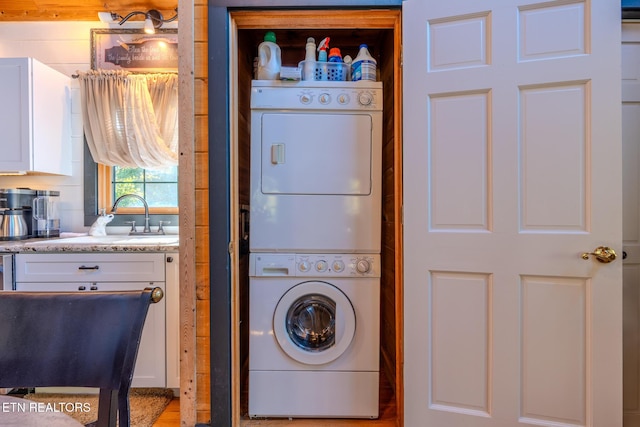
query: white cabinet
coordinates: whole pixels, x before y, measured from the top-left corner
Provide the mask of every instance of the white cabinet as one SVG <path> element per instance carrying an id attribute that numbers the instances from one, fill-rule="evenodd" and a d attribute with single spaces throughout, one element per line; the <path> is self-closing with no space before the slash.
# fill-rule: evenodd
<path id="1" fill-rule="evenodd" d="M 2 156 L 0 156 L 0 172 L 34 172 L 50 174 L 71 175 L 71 150 L 69 77 L 47 66 L 32 58 L 0 58 L 0 126 L 2 130 Z"/>
<path id="2" fill-rule="evenodd" d="M 165 286 L 165 264 L 173 264 L 165 261 L 165 253 L 22 253 L 16 255 L 15 262 L 16 291 L 86 291 L 136 290 L 148 287 L 161 287 L 165 293 L 165 297 L 159 302 L 150 306 L 142 336 L 132 383 L 132 387 L 167 387 L 167 341 L 165 327 L 167 301 L 171 298 Z"/>

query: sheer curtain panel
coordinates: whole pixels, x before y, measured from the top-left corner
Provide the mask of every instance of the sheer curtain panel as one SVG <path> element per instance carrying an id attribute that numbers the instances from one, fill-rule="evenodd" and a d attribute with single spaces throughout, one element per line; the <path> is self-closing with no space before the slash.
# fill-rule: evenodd
<path id="1" fill-rule="evenodd" d="M 178 164 L 178 80 L 176 74 L 161 73 L 145 74 L 134 74 L 124 71 L 93 70 L 78 73 L 80 85 L 84 133 L 94 161 L 108 166 L 137 167 L 148 169 L 162 168 Z"/>

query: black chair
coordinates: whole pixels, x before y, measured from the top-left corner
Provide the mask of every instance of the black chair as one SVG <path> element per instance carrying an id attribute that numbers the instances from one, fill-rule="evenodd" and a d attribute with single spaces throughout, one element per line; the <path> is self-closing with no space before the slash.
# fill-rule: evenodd
<path id="1" fill-rule="evenodd" d="M 65 387 L 99 387 L 98 419 L 96 427 L 115 427 L 118 413 L 120 427 L 130 427 L 129 392 L 143 327 L 150 304 L 161 300 L 164 294 L 160 288 L 147 288 L 142 291 L 40 292 L 0 291 L 0 388 Z"/>

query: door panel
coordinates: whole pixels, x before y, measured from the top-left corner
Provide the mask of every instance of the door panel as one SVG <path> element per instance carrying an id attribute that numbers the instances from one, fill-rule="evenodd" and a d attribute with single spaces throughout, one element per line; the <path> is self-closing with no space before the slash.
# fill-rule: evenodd
<path id="1" fill-rule="evenodd" d="M 621 261 L 605 264 L 580 256 L 603 244 L 621 252 L 620 35 L 620 6 L 606 0 L 528 3 L 509 0 L 462 1 L 408 0 L 403 3 L 404 169 L 405 361 L 405 426 L 431 425 L 453 427 L 543 425 L 621 426 Z"/>
<path id="2" fill-rule="evenodd" d="M 372 130 L 372 119 L 370 115 L 345 114 L 262 114 L 262 192 L 266 194 L 367 195 L 371 194 Z"/>

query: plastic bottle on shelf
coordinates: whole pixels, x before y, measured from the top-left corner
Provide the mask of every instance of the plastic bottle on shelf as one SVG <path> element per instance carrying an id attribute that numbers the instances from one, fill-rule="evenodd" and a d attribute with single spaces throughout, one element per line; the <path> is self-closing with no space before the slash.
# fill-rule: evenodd
<path id="1" fill-rule="evenodd" d="M 316 61 L 316 45 L 315 40 L 312 36 L 307 39 L 306 45 L 305 52 L 305 61 Z"/>
<path id="2" fill-rule="evenodd" d="M 328 58 L 328 62 L 343 62 L 340 50 L 339 48 L 331 48 L 329 52 Z"/>
<path id="3" fill-rule="evenodd" d="M 352 59 L 350 55 L 345 55 L 343 59 L 346 69 L 345 71 L 347 76 L 347 80 L 351 81 L 351 71 L 350 73 L 352 63 Z"/>
<path id="4" fill-rule="evenodd" d="M 316 45 L 315 40 L 312 36 L 307 39 L 305 50 L 305 58 L 303 62 L 302 77 L 303 80 L 315 80 L 316 56 Z"/>
<path id="5" fill-rule="evenodd" d="M 359 52 L 355 59 L 354 58 L 351 67 L 351 73 L 352 81 L 367 80 L 376 81 L 376 68 L 377 62 L 370 54 L 366 44 L 361 44 Z"/>
<path id="6" fill-rule="evenodd" d="M 276 36 L 272 31 L 268 31 L 264 37 L 264 41 L 258 46 L 258 63 L 257 80 L 280 80 L 281 60 L 281 52 L 280 48 L 276 43 Z"/>
<path id="7" fill-rule="evenodd" d="M 321 41 L 318 47 L 318 62 L 327 62 L 327 50 L 329 47 L 329 43 L 330 39 L 331 38 L 327 37 Z"/>

